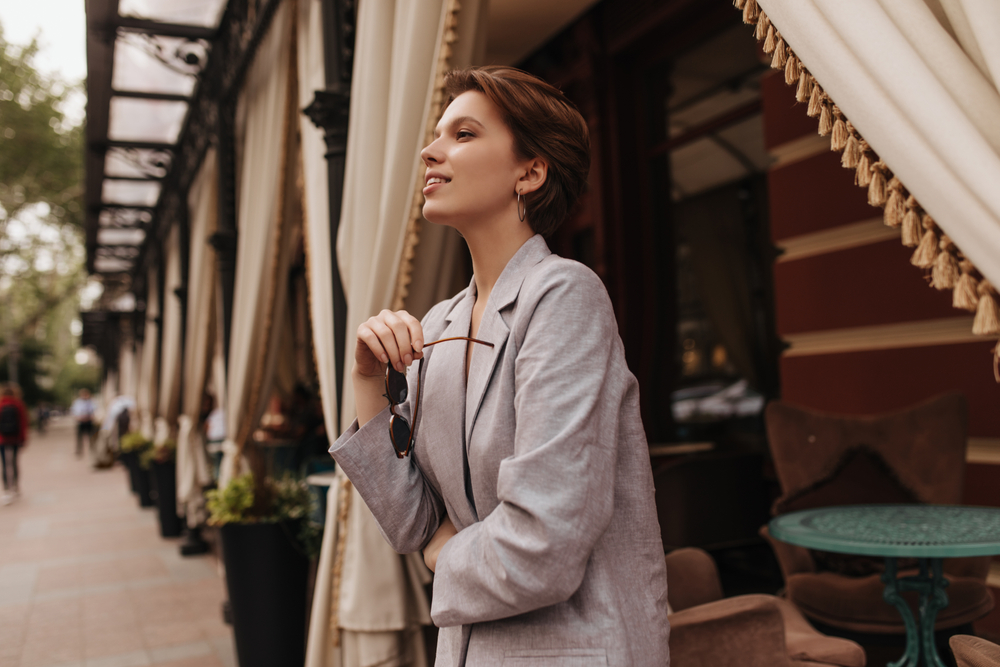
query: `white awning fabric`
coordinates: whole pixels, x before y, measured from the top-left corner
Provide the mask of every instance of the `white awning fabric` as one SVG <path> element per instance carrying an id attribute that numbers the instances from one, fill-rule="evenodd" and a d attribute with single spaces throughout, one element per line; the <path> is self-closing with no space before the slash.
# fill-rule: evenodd
<path id="1" fill-rule="evenodd" d="M 798 99 L 809 102 L 810 115 L 820 116 L 820 132 L 833 134 L 832 148 L 845 151 L 844 164 L 857 169 L 859 185 L 868 186 L 870 203 L 886 207 L 886 224 L 903 227 L 903 243 L 917 247 L 912 262 L 932 272 L 932 284 L 939 289 L 954 289 L 956 307 L 976 310 L 975 334 L 1000 335 L 1000 311 L 994 286 L 1000 285 L 1000 111 L 1000 39 L 1000 4 L 989 0 L 735 0 L 747 22 L 757 24 L 757 37 L 774 56 L 773 66 L 785 67 L 786 81 L 798 81 Z"/>

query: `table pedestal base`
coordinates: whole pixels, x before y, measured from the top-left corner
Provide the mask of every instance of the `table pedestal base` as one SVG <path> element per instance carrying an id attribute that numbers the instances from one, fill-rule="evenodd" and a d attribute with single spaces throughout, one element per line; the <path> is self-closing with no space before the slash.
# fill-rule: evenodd
<path id="1" fill-rule="evenodd" d="M 920 571 L 918 575 L 899 578 L 897 574 L 897 558 L 887 556 L 885 571 L 881 578 L 885 584 L 884 599 L 899 610 L 906 629 L 906 650 L 901 659 L 888 665 L 888 667 L 918 667 L 922 664 L 926 667 L 946 667 L 936 649 L 934 630 L 937 612 L 948 605 L 948 598 L 944 589 L 949 583 L 942 574 L 942 558 L 920 559 Z M 919 625 L 902 595 L 903 591 L 915 591 L 919 593 Z"/>

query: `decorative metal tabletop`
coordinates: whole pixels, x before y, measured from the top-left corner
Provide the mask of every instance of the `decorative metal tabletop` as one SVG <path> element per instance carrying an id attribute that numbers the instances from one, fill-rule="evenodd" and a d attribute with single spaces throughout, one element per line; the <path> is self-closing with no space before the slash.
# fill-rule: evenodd
<path id="1" fill-rule="evenodd" d="M 1000 508 L 914 504 L 910 505 L 860 505 L 827 507 L 790 513 L 773 519 L 769 525 L 770 534 L 776 539 L 799 546 L 833 552 L 872 556 L 929 558 L 983 556 L 1000 554 Z"/>

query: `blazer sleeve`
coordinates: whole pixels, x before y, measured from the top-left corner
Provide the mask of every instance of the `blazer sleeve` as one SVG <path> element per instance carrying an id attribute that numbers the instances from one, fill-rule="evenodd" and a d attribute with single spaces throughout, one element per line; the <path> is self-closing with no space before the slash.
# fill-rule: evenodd
<path id="1" fill-rule="evenodd" d="M 605 288 L 596 275 L 578 264 L 542 279 L 543 285 L 523 286 L 517 310 L 530 319 L 516 354 L 514 455 L 500 463 L 497 486 L 499 505 L 483 520 L 464 529 L 446 543 L 438 556 L 431 615 L 437 626 L 452 626 L 506 618 L 569 600 L 579 587 L 596 544 L 609 526 L 614 508 L 615 457 L 619 415 L 625 390 L 633 379 L 625 364 L 614 316 Z"/>
<path id="2" fill-rule="evenodd" d="M 396 457 L 389 435 L 389 405 L 359 429 L 357 419 L 330 448 L 329 452 L 356 488 L 375 518 L 380 530 L 387 541 L 398 553 L 405 554 L 421 550 L 435 533 L 446 512 L 443 501 L 424 476 L 412 455 L 402 460 Z M 413 363 L 408 372 L 409 391 L 407 400 L 396 410 L 411 423 L 414 377 L 421 364 Z M 429 322 L 438 320 L 448 304 L 443 302 L 428 312 L 423 321 L 425 335 L 432 335 L 428 330 Z"/>

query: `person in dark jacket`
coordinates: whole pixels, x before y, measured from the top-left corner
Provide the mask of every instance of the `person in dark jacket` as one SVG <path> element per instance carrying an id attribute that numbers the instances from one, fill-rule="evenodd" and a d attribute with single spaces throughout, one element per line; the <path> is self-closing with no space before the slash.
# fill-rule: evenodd
<path id="1" fill-rule="evenodd" d="M 28 428 L 28 417 L 26 408 L 19 395 L 19 388 L 13 384 L 5 384 L 0 392 L 0 459 L 2 467 L 4 494 L 0 500 L 5 505 L 9 505 L 20 493 L 19 489 L 17 457 L 19 448 L 27 442 Z"/>

